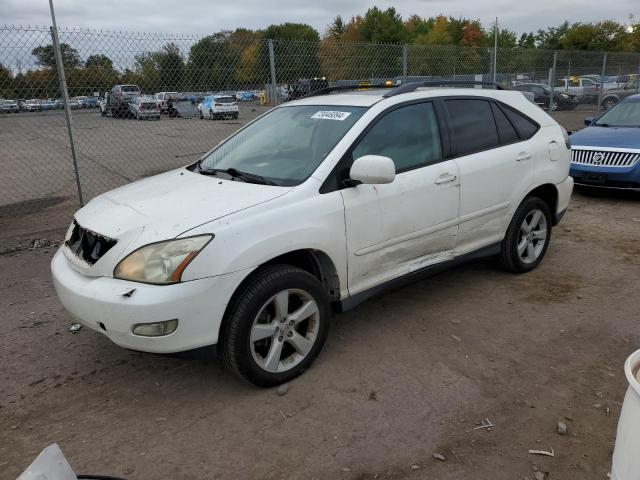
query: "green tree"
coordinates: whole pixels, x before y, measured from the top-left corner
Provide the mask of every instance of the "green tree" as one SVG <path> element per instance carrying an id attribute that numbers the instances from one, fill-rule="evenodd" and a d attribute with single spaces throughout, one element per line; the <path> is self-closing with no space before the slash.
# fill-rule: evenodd
<path id="1" fill-rule="evenodd" d="M 39 46 L 33 49 L 31 53 L 36 57 L 36 63 L 42 67 L 51 68 L 56 68 L 55 55 L 53 45 L 50 44 L 45 46 Z M 78 51 L 73 48 L 69 45 L 65 43 L 61 43 L 60 46 L 64 68 L 75 68 L 81 65 L 80 59 Z"/>
<path id="2" fill-rule="evenodd" d="M 425 35 L 421 36 L 416 39 L 416 44 L 439 45 L 445 45 L 452 44 L 453 39 L 449 30 L 449 20 L 443 15 L 439 15 L 434 20 L 433 26 Z"/>
<path id="3" fill-rule="evenodd" d="M 518 45 L 516 45 L 520 48 L 535 48 L 536 44 L 536 39 L 533 33 L 532 32 L 526 33 L 522 33 L 518 41 Z"/>
<path id="4" fill-rule="evenodd" d="M 86 58 L 85 64 L 85 68 L 89 69 L 90 68 L 97 68 L 102 69 L 109 70 L 113 69 L 113 62 L 110 58 L 103 54 L 94 54 Z"/>
<path id="5" fill-rule="evenodd" d="M 625 49 L 625 41 L 628 34 L 624 26 L 614 21 L 607 20 L 595 24 L 585 23 L 576 23 L 568 28 L 560 42 L 561 46 L 566 49 L 573 50 L 619 51 Z"/>
<path id="6" fill-rule="evenodd" d="M 346 30 L 346 26 L 341 16 L 339 15 L 334 18 L 334 20 L 327 26 L 327 30 L 324 38 L 331 38 L 335 40 L 341 40 Z"/>
<path id="7" fill-rule="evenodd" d="M 290 83 L 302 78 L 307 78 L 322 75 L 318 58 L 318 50 L 320 37 L 317 31 L 307 24 L 288 23 L 277 25 L 272 25 L 266 28 L 262 35 L 265 40 L 273 40 L 274 54 L 276 66 L 277 83 Z M 270 82 L 268 46 L 266 41 L 261 43 L 258 52 L 258 76 L 264 82 Z"/>
<path id="8" fill-rule="evenodd" d="M 358 30 L 359 40 L 371 43 L 403 43 L 406 38 L 405 28 L 400 14 L 396 12 L 395 8 L 390 7 L 383 11 L 374 6 L 368 9 Z"/>
<path id="9" fill-rule="evenodd" d="M 0 63 L 0 97 L 5 97 L 12 96 L 12 89 L 13 77 L 10 70 L 5 67 Z"/>
<path id="10" fill-rule="evenodd" d="M 562 48 L 562 41 L 569 28 L 569 21 L 565 21 L 557 27 L 549 27 L 545 30 L 539 29 L 536 36 L 536 46 L 543 49 L 553 50 Z"/>

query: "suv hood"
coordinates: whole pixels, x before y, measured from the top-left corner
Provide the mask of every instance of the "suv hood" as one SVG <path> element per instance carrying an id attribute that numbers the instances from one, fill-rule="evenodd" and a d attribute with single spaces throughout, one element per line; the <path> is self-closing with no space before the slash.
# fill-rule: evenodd
<path id="1" fill-rule="evenodd" d="M 137 246 L 157 241 L 173 238 L 197 226 L 265 202 L 286 194 L 293 187 L 280 187 L 247 183 L 210 176 L 201 175 L 182 168 L 129 184 L 96 197 L 75 214 L 75 219 L 83 227 L 103 235 L 129 244 L 134 241 Z"/>

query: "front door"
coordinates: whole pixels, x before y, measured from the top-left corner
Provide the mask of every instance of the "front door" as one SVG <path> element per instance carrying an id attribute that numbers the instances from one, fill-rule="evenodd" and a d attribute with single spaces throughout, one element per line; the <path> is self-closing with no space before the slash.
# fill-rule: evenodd
<path id="1" fill-rule="evenodd" d="M 349 290 L 351 295 L 438 262 L 451 258 L 455 243 L 459 202 L 459 175 L 455 161 L 444 160 L 437 119 L 431 101 L 400 106 L 384 114 L 351 149 L 349 161 L 370 154 L 389 156 L 396 165 L 396 177 L 392 183 L 379 185 L 360 185 L 341 190 L 344 201 L 347 241 Z"/>

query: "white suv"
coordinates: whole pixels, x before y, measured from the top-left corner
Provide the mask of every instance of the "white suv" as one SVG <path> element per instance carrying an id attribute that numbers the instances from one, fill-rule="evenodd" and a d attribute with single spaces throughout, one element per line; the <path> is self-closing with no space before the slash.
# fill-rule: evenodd
<path id="1" fill-rule="evenodd" d="M 308 368 L 325 343 L 332 311 L 344 311 L 385 288 L 462 261 L 484 255 L 496 255 L 507 270 L 521 273 L 537 267 L 548 247 L 552 229 L 567 209 L 574 181 L 569 177 L 570 151 L 565 130 L 519 92 L 469 88 L 421 88 L 423 84 L 407 84 L 396 89 L 329 94 L 330 88 L 275 108 L 242 128 L 191 165 L 130 184 L 95 198 L 76 213 L 64 243 L 52 261 L 53 282 L 63 304 L 75 318 L 125 348 L 150 352 L 175 352 L 216 344 L 227 365 L 241 377 L 263 387 L 287 381 Z"/>

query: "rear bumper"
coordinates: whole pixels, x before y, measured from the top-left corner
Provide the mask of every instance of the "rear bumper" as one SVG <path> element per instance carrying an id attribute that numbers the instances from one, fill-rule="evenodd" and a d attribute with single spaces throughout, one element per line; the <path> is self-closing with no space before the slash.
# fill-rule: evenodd
<path id="1" fill-rule="evenodd" d="M 554 225 L 558 224 L 562 219 L 565 214 L 569 204 L 573 189 L 574 183 L 573 177 L 569 176 L 562 182 L 556 184 L 556 187 L 558 195 L 556 211 L 553 213 L 553 217 Z"/>

